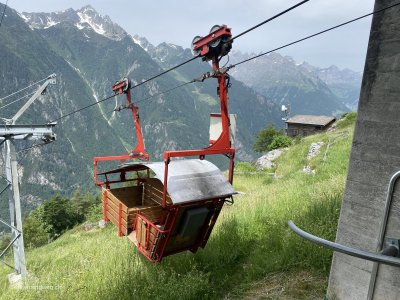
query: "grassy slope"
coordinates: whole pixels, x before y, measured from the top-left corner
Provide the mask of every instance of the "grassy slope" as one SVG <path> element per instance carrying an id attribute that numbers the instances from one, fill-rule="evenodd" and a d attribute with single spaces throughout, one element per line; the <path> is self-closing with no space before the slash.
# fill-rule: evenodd
<path id="1" fill-rule="evenodd" d="M 86 232 L 79 228 L 70 231 L 51 244 L 28 252 L 27 257 L 28 268 L 31 275 L 24 289 L 11 289 L 5 276 L 11 271 L 0 265 L 0 299 L 58 299 L 62 296 L 68 299 L 188 299 L 243 298 L 252 299 L 261 297 L 265 299 L 321 299 L 325 292 L 332 252 L 307 242 L 296 236 L 288 229 L 287 220 L 292 219 L 301 227 L 317 235 L 334 240 L 340 204 L 344 187 L 353 129 L 352 125 L 338 129 L 334 132 L 305 138 L 294 146 L 279 159 L 276 173 L 279 179 L 274 179 L 266 173 L 239 175 L 235 177 L 235 188 L 246 194 L 235 197 L 235 205 L 225 207 L 207 246 L 196 254 L 184 253 L 167 258 L 159 265 L 153 265 L 147 262 L 127 239 L 117 237 L 115 228 L 110 225 L 105 229 Z M 309 163 L 316 168 L 316 175 L 305 175 L 301 170 L 307 163 L 306 157 L 311 142 L 325 141 L 321 153 Z M 328 141 L 332 141 L 325 162 L 323 158 Z M 239 166 L 242 172 L 247 169 Z"/>

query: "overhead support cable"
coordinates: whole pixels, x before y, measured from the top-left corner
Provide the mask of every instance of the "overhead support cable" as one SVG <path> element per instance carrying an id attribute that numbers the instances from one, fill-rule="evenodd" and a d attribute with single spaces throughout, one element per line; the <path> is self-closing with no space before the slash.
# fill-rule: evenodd
<path id="1" fill-rule="evenodd" d="M 130 89 L 133 89 L 138 87 L 161 76 L 178 68 L 200 57 L 201 56 L 197 55 L 188 60 L 181 63 L 162 72 L 152 77 L 137 84 L 132 86 Z"/>
<path id="2" fill-rule="evenodd" d="M 182 84 L 181 84 L 169 89 L 158 93 L 143 99 L 139 100 L 136 102 L 134 103 L 140 103 L 147 100 L 154 98 L 163 94 L 165 94 L 182 87 L 194 82 L 195 82 L 195 80 L 191 80 L 191 81 L 186 82 Z"/>
<path id="3" fill-rule="evenodd" d="M 349 24 L 372 15 L 380 13 L 386 10 L 400 5 L 400 3 L 396 3 L 382 9 L 374 11 L 356 18 L 329 28 L 289 43 L 268 51 L 252 57 L 231 65 L 226 68 L 228 70 L 233 68 L 239 65 L 263 56 L 276 51 L 304 41 L 327 32 L 331 31 Z M 184 62 L 150 78 L 138 84 L 131 87 L 133 89 L 165 74 L 198 58 L 200 56 L 196 56 Z M 96 102 L 61 116 L 58 118 L 48 123 L 55 122 L 86 109 L 100 103 L 110 99 L 117 95 L 112 95 L 108 97 Z M 260 26 L 264 24 L 271 19 L 273 19 L 303 4 L 308 1 L 302 1 L 296 5 L 267 20 L 232 38 L 235 39 Z M 165 91 L 152 96 L 145 99 L 140 100 L 140 102 L 154 97 L 163 94 L 169 91 Z M 174 90 L 180 87 L 188 84 L 193 82 L 187 82 L 187 83 L 177 86 L 170 90 Z"/>
<path id="4" fill-rule="evenodd" d="M 0 99 L 0 101 L 2 101 L 8 98 L 25 90 L 29 88 L 42 82 L 43 82 L 49 78 L 47 77 L 34 83 L 24 88 L 12 93 L 13 94 L 9 94 L 9 95 L 4 97 Z"/>
<path id="5" fill-rule="evenodd" d="M 235 36 L 231 38 L 231 42 L 232 41 L 240 37 L 257 28 L 279 17 L 300 6 L 311 0 L 304 0 L 291 7 L 264 21 L 254 26 Z"/>
<path id="6" fill-rule="evenodd" d="M 174 87 L 158 93 L 142 99 L 133 102 L 136 104 L 143 102 L 147 100 L 150 100 L 158 96 L 172 92 L 174 90 L 178 89 L 191 83 L 193 83 L 197 80 L 193 80 L 180 84 Z M 118 111 L 120 111 L 125 108 L 129 108 L 127 107 L 121 106 L 123 107 L 117 107 L 109 111 L 107 111 L 89 119 L 105 118 L 104 115 Z"/>
<path id="7" fill-rule="evenodd" d="M 49 122 L 47 123 L 52 123 L 57 122 L 60 120 L 65 118 L 69 116 L 77 113 L 93 106 L 108 100 L 117 96 L 117 94 L 115 94 L 110 96 L 109 96 L 103 99 L 90 104 L 74 111 L 68 113 L 64 115 L 61 115 L 60 117 Z"/>
<path id="8" fill-rule="evenodd" d="M 0 107 L 0 110 L 13 104 L 26 98 L 27 97 L 31 96 L 36 93 L 34 92 L 31 93 L 23 96 L 22 97 L 15 100 L 11 102 Z"/>
<path id="9" fill-rule="evenodd" d="M 275 19 L 288 12 L 305 3 L 310 0 L 303 0 L 297 4 L 268 19 L 256 25 L 234 37 L 231 39 L 233 40 L 259 27 Z M 155 79 L 180 67 L 200 57 L 200 55 L 196 55 L 190 59 L 183 62 L 160 73 L 141 82 L 133 86 L 129 89 L 134 89 Z M 66 114 L 59 117 L 48 123 L 56 122 L 62 119 L 74 114 L 98 104 L 110 99 L 117 95 L 112 95 L 101 100 Z M 176 87 L 175 87 L 170 90 L 159 93 L 160 95 L 176 89 L 192 82 L 188 82 L 184 84 Z M 139 101 L 147 100 L 148 99 L 143 99 Z M 148 98 L 152 98 L 152 96 Z"/>
<path id="10" fill-rule="evenodd" d="M 308 36 L 284 45 L 268 51 L 249 58 L 229 66 L 228 68 L 230 69 L 247 62 L 263 56 L 276 51 L 287 47 L 304 41 L 314 37 L 322 34 L 336 29 L 354 22 L 372 15 L 380 13 L 389 9 L 397 6 L 400 5 L 400 3 L 397 3 L 386 7 L 361 16 L 351 20 L 345 22 L 335 26 L 329 28 Z"/>
<path id="11" fill-rule="evenodd" d="M 131 87 L 130 89 L 133 89 L 138 87 L 161 76 L 178 68 L 198 58 L 200 56 L 196 56 L 192 58 L 179 64 L 164 71 L 156 75 L 137 84 Z M 93 106 L 97 104 L 101 103 L 117 96 L 117 94 L 115 94 L 107 97 L 101 100 L 100 100 L 76 110 L 60 116 L 60 117 L 49 122 L 50 123 L 56 122 L 69 116 L 77 113 Z M 176 89 L 178 87 L 176 87 L 172 89 Z"/>
<path id="12" fill-rule="evenodd" d="M 247 30 L 232 38 L 233 40 L 259 27 L 271 21 L 288 12 L 305 3 L 310 0 L 303 0 L 297 4 L 268 19 L 258 24 Z M 190 59 L 183 62 L 160 73 L 141 82 L 133 86 L 129 89 L 134 89 L 155 79 L 182 66 L 200 57 L 200 55 L 196 55 Z M 66 114 L 59 117 L 50 122 L 55 122 L 88 108 L 105 101 L 111 99 L 116 95 L 112 95 L 101 100 Z M 179 88 L 176 87 L 172 89 Z M 161 92 L 164 93 L 166 92 Z"/>

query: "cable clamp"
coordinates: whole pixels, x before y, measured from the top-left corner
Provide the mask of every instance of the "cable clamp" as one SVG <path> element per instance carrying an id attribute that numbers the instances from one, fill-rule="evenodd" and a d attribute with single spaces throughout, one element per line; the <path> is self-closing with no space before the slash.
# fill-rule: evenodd
<path id="1" fill-rule="evenodd" d="M 220 68 L 218 70 L 207 72 L 197 78 L 194 79 L 193 82 L 202 82 L 206 79 L 213 77 L 213 78 L 219 76 L 217 75 L 221 75 L 226 74 L 229 69 L 230 68 L 224 67 Z"/>

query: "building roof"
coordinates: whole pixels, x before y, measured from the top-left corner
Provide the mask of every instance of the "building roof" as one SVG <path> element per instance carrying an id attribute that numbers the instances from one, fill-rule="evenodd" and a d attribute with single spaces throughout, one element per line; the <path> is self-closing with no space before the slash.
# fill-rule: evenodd
<path id="1" fill-rule="evenodd" d="M 168 180 L 167 191 L 174 205 L 175 204 L 217 198 L 226 198 L 236 193 L 232 186 L 227 180 L 220 170 L 213 164 L 207 160 L 191 159 L 185 160 L 174 160 L 169 163 L 168 172 Z M 163 183 L 164 177 L 165 162 L 132 162 L 123 164 L 120 168 L 103 173 L 101 174 L 107 174 L 118 173 L 122 171 L 129 172 L 150 169 L 154 172 L 156 177 Z"/>
<path id="2" fill-rule="evenodd" d="M 332 122 L 336 120 L 336 118 L 332 116 L 325 116 L 305 115 L 295 115 L 287 120 L 286 123 L 291 124 L 301 124 L 310 125 L 325 126 Z"/>

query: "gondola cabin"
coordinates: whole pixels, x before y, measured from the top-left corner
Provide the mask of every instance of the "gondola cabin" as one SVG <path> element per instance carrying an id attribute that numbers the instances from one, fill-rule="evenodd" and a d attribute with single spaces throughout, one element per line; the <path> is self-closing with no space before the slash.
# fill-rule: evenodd
<path id="1" fill-rule="evenodd" d="M 168 185 L 165 195 L 163 186 L 165 162 L 124 163 L 120 168 L 99 174 L 107 176 L 118 173 L 121 177 L 129 178 L 129 173 L 145 175 L 136 177 L 135 184 L 129 187 L 107 188 L 102 188 L 103 202 L 103 211 L 105 220 L 114 223 L 118 230 L 120 236 L 126 235 L 150 261 L 157 262 L 166 256 L 186 250 L 196 252 L 198 248 L 205 246 L 223 205 L 236 192 L 218 168 L 208 160 L 193 159 L 177 160 L 169 162 Z"/>
<path id="2" fill-rule="evenodd" d="M 227 25 L 213 27 L 207 37 L 195 37 L 192 48 L 195 54 L 212 61 L 213 71 L 205 73 L 198 81 L 203 81 L 208 78 L 216 78 L 218 82 L 218 92 L 221 110 L 219 114 L 211 114 L 211 124 L 209 144 L 207 148 L 191 150 L 165 151 L 163 162 L 132 162 L 132 159 L 149 160 L 149 155 L 145 152 L 138 114 L 138 108 L 131 102 L 130 83 L 128 79 L 117 82 L 112 89 L 119 94 L 125 93 L 127 98 L 125 105 L 116 110 L 119 111 L 126 108 L 132 110 L 138 142 L 137 146 L 128 154 L 118 156 L 94 157 L 94 181 L 102 190 L 104 220 L 114 222 L 120 236 L 127 236 L 151 262 L 160 262 L 163 257 L 187 250 L 194 252 L 206 245 L 224 203 L 231 200 L 235 192 L 232 186 L 235 150 L 232 146 L 232 137 L 230 133 L 230 126 L 234 127 L 229 118 L 228 107 L 228 99 L 229 77 L 227 68 L 219 68 L 219 60 L 231 50 L 231 32 Z M 228 178 L 226 178 L 216 166 L 204 158 L 209 155 L 223 155 L 229 158 Z M 98 162 L 121 161 L 125 162 L 117 168 L 104 172 L 98 172 Z M 176 159 L 176 158 L 198 157 L 198 159 Z"/>

